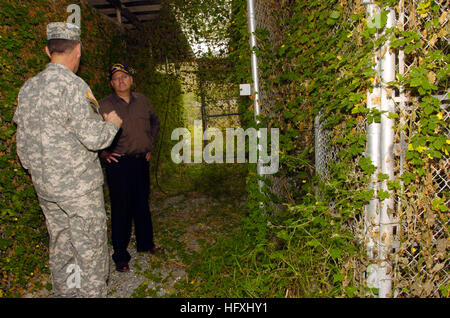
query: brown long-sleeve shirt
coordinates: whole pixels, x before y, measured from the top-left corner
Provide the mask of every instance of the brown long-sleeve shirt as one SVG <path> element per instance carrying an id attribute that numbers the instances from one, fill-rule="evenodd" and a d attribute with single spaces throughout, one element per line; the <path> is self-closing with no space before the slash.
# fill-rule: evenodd
<path id="1" fill-rule="evenodd" d="M 129 104 L 115 93 L 111 94 L 100 101 L 100 112 L 104 114 L 115 110 L 123 120 L 122 127 L 117 134 L 115 139 L 112 144 L 107 150 L 121 154 L 143 154 L 151 151 L 160 127 L 160 122 L 157 115 L 148 99 L 141 93 L 132 92 Z"/>

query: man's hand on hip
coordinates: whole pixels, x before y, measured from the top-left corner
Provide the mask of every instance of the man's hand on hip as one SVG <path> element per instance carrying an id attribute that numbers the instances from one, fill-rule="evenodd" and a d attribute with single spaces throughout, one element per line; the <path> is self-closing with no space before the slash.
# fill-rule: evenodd
<path id="1" fill-rule="evenodd" d="M 111 163 L 111 161 L 117 162 L 119 161 L 115 158 L 117 157 L 117 158 L 121 156 L 121 154 L 116 153 L 112 152 L 112 153 L 108 151 L 101 151 L 100 153 L 100 157 L 104 159 L 109 163 Z"/>

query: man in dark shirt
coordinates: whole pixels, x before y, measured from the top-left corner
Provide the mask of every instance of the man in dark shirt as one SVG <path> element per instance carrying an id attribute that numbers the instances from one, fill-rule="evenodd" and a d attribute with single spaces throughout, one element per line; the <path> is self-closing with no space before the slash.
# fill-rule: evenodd
<path id="1" fill-rule="evenodd" d="M 155 245 L 153 241 L 153 230 L 149 204 L 150 183 L 149 166 L 150 155 L 159 130 L 160 124 L 158 117 L 147 98 L 142 94 L 130 91 L 134 80 L 127 67 L 122 64 L 114 64 L 110 71 L 110 83 L 115 92 L 100 101 L 100 112 L 105 115 L 114 109 L 123 120 L 123 124 L 111 146 L 99 154 L 106 162 L 106 175 L 110 194 L 111 208 L 112 241 L 114 250 L 113 259 L 116 265 L 116 270 L 123 272 L 129 270 L 128 263 L 131 257 L 127 250 L 131 235 L 132 221 L 134 219 L 137 252 L 148 252 L 152 254 L 163 250 Z"/>

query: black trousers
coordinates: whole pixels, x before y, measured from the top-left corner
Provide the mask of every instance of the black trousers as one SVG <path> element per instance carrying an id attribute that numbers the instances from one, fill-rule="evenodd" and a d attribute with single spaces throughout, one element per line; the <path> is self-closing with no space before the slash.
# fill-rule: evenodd
<path id="1" fill-rule="evenodd" d="M 150 182 L 149 165 L 144 156 L 139 157 L 123 156 L 118 159 L 118 163 L 112 161 L 106 164 L 106 173 L 107 181 L 110 193 L 111 211 L 112 240 L 114 252 L 112 257 L 115 263 L 124 261 L 128 262 L 131 257 L 127 250 L 132 231 L 132 222 L 134 219 L 135 232 L 137 248 L 137 252 L 144 252 L 149 250 L 154 247 L 153 236 L 153 229 L 149 205 Z"/>

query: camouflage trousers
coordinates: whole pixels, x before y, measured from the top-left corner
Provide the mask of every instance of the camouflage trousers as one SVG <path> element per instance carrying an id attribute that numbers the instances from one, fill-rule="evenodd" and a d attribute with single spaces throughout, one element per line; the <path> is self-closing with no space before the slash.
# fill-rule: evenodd
<path id="1" fill-rule="evenodd" d="M 101 187 L 83 196 L 62 202 L 52 202 L 39 198 L 40 205 L 44 213 L 50 238 L 49 255 L 49 266 L 52 278 L 53 292 L 53 297 L 106 297 L 107 287 L 106 282 L 109 275 L 109 257 L 107 241 L 107 228 L 103 192 Z"/>

